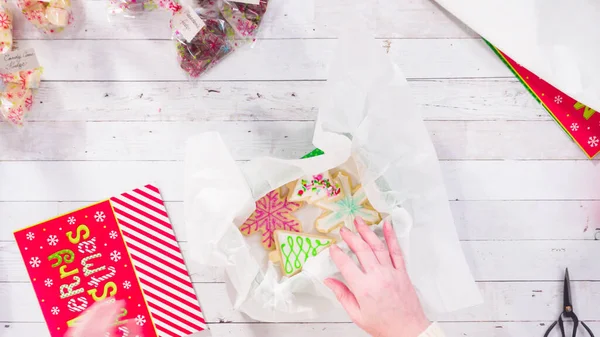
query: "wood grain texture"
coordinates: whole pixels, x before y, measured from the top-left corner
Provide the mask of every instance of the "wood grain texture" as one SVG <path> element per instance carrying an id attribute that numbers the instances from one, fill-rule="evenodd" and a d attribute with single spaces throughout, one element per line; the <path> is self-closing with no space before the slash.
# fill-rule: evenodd
<path id="1" fill-rule="evenodd" d="M 96 122 L 31 122 L 26 129 L 7 128 L 6 132 L 0 135 L 0 160 L 88 160 L 93 161 L 180 160 L 184 158 L 185 142 L 188 138 L 201 132 L 216 131 L 221 134 L 234 158 L 238 160 L 248 160 L 262 156 L 273 156 L 283 158 L 298 158 L 315 148 L 312 144 L 314 121 L 289 121 L 171 122 Z M 441 160 L 462 160 L 533 159 L 546 160 L 587 159 L 584 153 L 574 144 L 566 133 L 553 121 L 427 121 L 426 125 Z M 50 144 L 43 139 L 54 139 Z"/>
<path id="2" fill-rule="evenodd" d="M 561 305 L 557 299 L 562 297 L 562 282 L 484 282 L 478 284 L 484 298 L 485 304 L 458 312 L 447 314 L 440 314 L 430 313 L 430 318 L 441 322 L 506 321 L 543 321 L 554 318 L 560 311 Z M 0 283 L 0 298 L 5 305 L 0 308 L 0 322 L 43 322 L 43 317 L 30 283 Z M 225 283 L 195 283 L 195 290 L 199 297 L 208 322 L 253 322 L 248 317 L 234 310 L 229 299 Z M 600 283 L 594 282 L 573 282 L 572 286 L 578 312 L 579 318 L 583 320 L 597 320 L 600 314 L 600 307 L 596 306 L 600 298 Z M 347 315 L 339 308 L 328 312 L 314 321 L 318 322 L 349 322 Z"/>
<path id="3" fill-rule="evenodd" d="M 0 177 L 3 177 L 3 185 L 0 191 L 0 201 L 93 201 L 102 200 L 125 190 L 152 182 L 160 186 L 165 201 L 181 201 L 183 196 L 183 162 L 175 161 L 39 161 L 35 162 L 21 161 L 7 161 L 0 164 Z M 600 200 L 600 191 L 597 187 L 600 183 L 600 172 L 593 161 L 500 161 L 482 160 L 484 161 L 442 161 L 440 165 L 447 187 L 449 200 Z"/>
<path id="4" fill-rule="evenodd" d="M 557 281 L 563 279 L 564 270 L 556 266 L 568 266 L 571 272 L 572 280 L 593 280 L 600 279 L 600 269 L 587 267 L 593 264 L 600 252 L 600 246 L 595 241 L 567 240 L 544 240 L 540 241 L 462 241 L 462 248 L 473 273 L 474 278 L 479 281 Z M 16 281 L 21 282 L 28 282 L 27 272 L 15 242 L 0 242 L 0 282 Z M 187 242 L 181 242 L 180 246 L 188 264 L 188 268 L 194 282 L 225 282 L 224 274 L 217 268 L 197 265 L 189 254 Z"/>
<path id="5" fill-rule="evenodd" d="M 320 323 L 294 323 L 288 324 L 266 323 L 226 323 L 214 322 L 210 327 L 213 336 L 224 337 L 278 337 L 282 336 L 297 337 L 303 336 L 322 337 L 342 336 L 349 337 L 365 337 L 369 336 L 350 323 L 338 323 L 334 324 Z M 541 336 L 552 322 L 548 321 L 520 322 L 507 322 L 441 322 L 441 326 L 448 336 L 478 337 L 482 336 L 491 337 L 536 336 Z M 44 323 L 12 323 L 10 324 L 0 325 L 0 331 L 3 337 L 23 337 L 27 332 L 37 337 L 50 337 Z M 593 321 L 587 323 L 594 332 L 600 330 L 600 322 Z M 554 337 L 559 335 L 550 335 Z"/>
<path id="6" fill-rule="evenodd" d="M 43 80 L 50 81 L 182 81 L 188 79 L 177 63 L 175 45 L 173 41 L 153 40 L 24 40 L 18 42 L 20 48 L 35 47 L 40 63 L 46 65 Z M 327 39 L 276 39 L 259 41 L 253 48 L 240 49 L 222 61 L 221 65 L 208 72 L 202 77 L 202 81 L 227 80 L 231 81 L 250 80 L 323 80 L 327 78 L 327 68 L 337 44 L 337 40 Z M 401 67 L 408 78 L 453 78 L 512 77 L 511 73 L 484 42 L 478 39 L 409 39 L 394 41 L 389 50 L 389 57 Z M 70 50 L 70 53 L 57 53 L 56 50 Z"/>
<path id="7" fill-rule="evenodd" d="M 257 81 L 229 82 L 225 81 L 195 82 L 81 82 L 74 85 L 69 82 L 46 82 L 37 92 L 34 111 L 29 116 L 30 121 L 261 121 L 313 121 L 316 117 L 325 81 L 290 81 L 268 82 Z M 504 120 L 512 121 L 535 120 L 552 120 L 551 116 L 539 105 L 516 79 L 449 79 L 427 80 L 414 79 L 409 81 L 412 92 L 425 120 L 451 121 Z"/>
<path id="8" fill-rule="evenodd" d="M 260 31 L 259 38 L 263 39 L 286 38 L 304 39 L 313 38 L 337 38 L 348 25 L 348 15 L 343 12 L 349 1 L 336 0 L 322 1 L 311 0 L 298 3 L 291 1 L 271 1 Z M 426 1 L 413 1 L 391 2 L 381 5 L 372 7 L 371 20 L 374 24 L 374 33 L 378 38 L 473 38 L 477 35 L 434 3 Z M 57 37 L 61 39 L 171 39 L 171 31 L 169 27 L 170 14 L 166 11 L 148 12 L 131 19 L 108 15 L 106 0 L 83 0 L 74 4 L 74 13 L 77 25 Z M 18 39 L 45 39 L 50 38 L 38 31 L 21 16 L 16 15 L 14 36 Z"/>
<path id="9" fill-rule="evenodd" d="M 460 241 L 549 240 L 591 240 L 600 239 L 600 226 L 595 219 L 600 218 L 600 201 L 566 201 L 562 200 L 552 201 L 452 201 L 450 203 Z M 12 232 L 32 224 L 87 206 L 94 201 L 66 202 L 47 201 L 37 202 L 0 202 L 0 214 L 2 214 L 3 224 L 0 228 L 0 241 L 13 241 Z M 177 235 L 183 238 L 188 236 L 184 220 L 184 206 L 182 201 L 166 202 L 168 213 Z"/>
<path id="10" fill-rule="evenodd" d="M 353 21 L 348 18 L 348 0 L 273 1 L 255 47 L 242 49 L 199 80 L 191 83 L 178 67 L 168 25 L 169 13 L 156 11 L 131 20 L 106 17 L 106 0 L 74 1 L 79 26 L 50 41 L 16 13 L 15 34 L 19 48 L 35 47 L 45 72 L 27 128 L 17 132 L 0 122 L 0 327 L 0 337 L 49 336 L 12 236 L 12 231 L 152 181 L 160 187 L 179 240 L 188 236 L 183 219 L 183 150 L 186 137 L 201 131 L 220 130 L 236 159 L 242 161 L 266 154 L 294 159 L 311 149 L 312 132 L 336 39 Z M 472 30 L 429 0 L 394 1 L 381 0 L 360 13 L 368 16 L 381 45 L 405 73 L 438 153 L 463 251 L 486 301 L 482 306 L 456 313 L 430 316 L 441 321 L 448 336 L 540 336 L 560 310 L 562 270 L 568 265 L 573 276 L 577 313 L 600 331 L 600 272 L 595 268 L 600 236 L 600 175 L 596 163 L 589 161 Z M 367 337 L 340 311 L 334 311 L 313 323 L 268 324 L 253 322 L 231 307 L 221 270 L 194 265 L 186 254 L 196 289 L 215 336 L 329 336 Z"/>

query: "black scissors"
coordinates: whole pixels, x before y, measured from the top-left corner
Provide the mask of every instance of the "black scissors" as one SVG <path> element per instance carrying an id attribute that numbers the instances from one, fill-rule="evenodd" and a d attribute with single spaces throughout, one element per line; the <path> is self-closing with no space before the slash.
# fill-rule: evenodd
<path id="1" fill-rule="evenodd" d="M 563 317 L 572 319 L 573 325 L 573 332 L 572 336 L 576 337 L 579 323 L 583 324 L 582 325 L 589 334 L 590 337 L 595 337 L 593 333 L 587 325 L 583 321 L 579 321 L 578 317 L 576 315 L 573 311 L 573 307 L 571 297 L 571 293 L 569 273 L 567 267 L 565 274 L 564 285 L 563 312 L 559 316 L 558 320 L 553 323 L 548 329 L 543 337 L 548 337 L 550 333 L 554 328 L 558 324 L 562 337 L 566 337 L 565 332 Z"/>

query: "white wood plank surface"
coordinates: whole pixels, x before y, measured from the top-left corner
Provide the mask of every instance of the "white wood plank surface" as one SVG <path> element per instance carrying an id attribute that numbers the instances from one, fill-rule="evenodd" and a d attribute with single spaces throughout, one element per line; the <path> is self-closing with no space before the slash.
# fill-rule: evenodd
<path id="1" fill-rule="evenodd" d="M 44 79 L 50 81 L 179 81 L 188 79 L 187 75 L 181 70 L 177 62 L 174 42 L 161 40 L 23 40 L 18 42 L 20 48 L 35 47 L 40 63 L 45 66 Z M 202 81 L 223 80 L 324 80 L 327 76 L 327 68 L 337 41 L 332 39 L 275 39 L 258 41 L 253 48 L 242 48 L 223 60 L 223 66 L 216 67 L 202 77 Z M 408 78 L 512 77 L 511 73 L 498 59 L 488 46 L 481 39 L 400 39 L 394 41 L 389 50 L 389 57 L 401 66 Z M 69 50 L 69 53 L 60 53 L 56 50 Z"/>
<path id="2" fill-rule="evenodd" d="M 255 81 L 233 82 L 222 81 L 200 82 L 80 82 L 75 86 L 68 82 L 46 82 L 38 91 L 36 97 L 36 108 L 30 116 L 29 121 L 249 121 L 281 120 L 292 121 L 312 121 L 316 116 L 324 81 L 283 81 L 271 82 Z M 425 120 L 507 120 L 511 121 L 532 120 L 552 120 L 551 116 L 527 93 L 516 79 L 458 79 L 410 80 L 411 89 Z M 60 96 L 62 100 L 55 100 L 55 96 Z"/>
<path id="3" fill-rule="evenodd" d="M 180 160 L 184 157 L 186 139 L 199 132 L 218 131 L 226 141 L 235 159 L 244 160 L 266 155 L 287 158 L 299 158 L 313 149 L 312 140 L 314 128 L 314 121 L 291 121 L 171 122 L 92 122 L 74 121 L 70 122 L 31 122 L 25 130 L 11 128 L 0 136 L 0 160 L 20 160 L 25 154 L 29 160 L 89 160 L 93 161 Z M 572 144 L 568 135 L 553 121 L 427 121 L 426 125 L 435 144 L 438 155 L 441 160 L 543 159 L 548 160 L 583 159 L 587 158 L 580 149 Z M 54 139 L 53 143 L 43 142 L 48 138 Z"/>
<path id="4" fill-rule="evenodd" d="M 368 336 L 350 323 L 326 324 L 321 323 L 281 324 L 255 323 L 251 324 L 226 324 L 212 323 L 211 328 L 213 335 L 220 336 L 250 337 L 271 335 L 297 337 L 309 335 L 315 337 L 345 336 L 350 337 L 364 337 Z M 543 335 L 551 321 L 540 321 L 536 322 L 444 322 L 440 324 L 449 336 L 485 337 L 539 336 Z M 26 333 L 30 333 L 40 337 L 48 337 L 49 333 L 43 323 L 13 323 L 0 326 L 0 330 L 4 333 L 3 337 L 21 337 Z M 595 331 L 600 330 L 600 322 L 588 322 L 589 327 Z M 559 336 L 557 331 L 549 337 L 555 337 Z"/>
<path id="5" fill-rule="evenodd" d="M 309 0 L 299 5 L 291 1 L 272 1 L 260 31 L 259 38 L 265 39 L 282 38 L 337 38 L 349 18 L 341 12 L 349 1 L 336 0 L 320 1 Z M 377 21 L 375 33 L 378 38 L 463 38 L 478 37 L 475 33 L 458 21 L 447 17 L 444 10 L 434 3 L 421 1 L 399 1 L 389 3 L 384 6 L 373 8 L 373 19 Z M 171 39 L 171 32 L 169 26 L 170 14 L 165 11 L 157 11 L 146 13 L 133 19 L 126 19 L 108 16 L 106 2 L 102 0 L 82 0 L 74 6 L 76 22 L 84 21 L 86 26 L 64 32 L 59 38 L 68 39 Z M 23 17 L 17 16 L 14 35 L 18 39 L 48 39 L 49 37 L 34 29 Z"/>
<path id="6" fill-rule="evenodd" d="M 556 266 L 569 266 L 573 280 L 595 280 L 600 278 L 600 268 L 589 268 L 600 254 L 600 245 L 591 240 L 535 240 L 531 241 L 462 241 L 462 247 L 467 257 L 467 261 L 473 271 L 473 275 L 477 281 L 557 281 L 562 279 L 564 270 Z M 25 282 L 29 280 L 16 244 L 12 242 L 0 242 L 0 249 L 3 253 L 0 259 L 0 282 Z M 189 263 L 188 268 L 194 282 L 222 282 L 226 281 L 220 270 L 211 267 L 201 266 Z M 181 242 L 180 246 L 185 257 L 190 261 L 187 242 Z"/>
<path id="7" fill-rule="evenodd" d="M 312 129 L 327 76 L 327 68 L 338 37 L 348 22 L 348 0 L 273 1 L 255 47 L 240 50 L 197 81 L 190 81 L 178 67 L 168 25 L 169 13 L 157 11 L 134 19 L 107 19 L 105 0 L 76 0 L 75 11 L 80 25 L 53 40 L 35 30 L 19 13 L 15 13 L 15 34 L 19 48 L 34 47 L 45 70 L 42 86 L 35 95 L 35 108 L 25 129 L 18 132 L 0 122 L 0 337 L 49 336 L 12 236 L 12 231 L 149 182 L 156 182 L 163 192 L 171 220 L 180 239 L 190 235 L 183 224 L 182 181 L 184 143 L 187 137 L 204 130 L 220 130 L 239 163 L 264 154 L 294 159 L 311 150 Z M 430 0 L 391 1 L 379 0 L 372 10 L 373 31 L 390 57 L 404 70 L 439 156 L 458 233 L 465 255 L 486 301 L 482 306 L 455 313 L 430 316 L 441 321 L 449 337 L 468 336 L 487 337 L 540 336 L 560 311 L 562 270 L 569 266 L 574 284 L 576 311 L 594 330 L 600 331 L 600 268 L 596 267 L 600 246 L 600 172 L 595 161 L 589 161 L 480 39 L 474 33 Z M 189 264 L 193 281 L 215 336 L 247 337 L 254 336 L 366 336 L 340 311 L 334 311 L 313 323 L 256 323 L 232 309 L 221 270 Z M 187 242 L 180 242 L 187 257 Z"/>
<path id="8" fill-rule="evenodd" d="M 557 303 L 557 298 L 562 298 L 562 282 L 481 282 L 477 284 L 485 300 L 485 304 L 453 313 L 445 314 L 430 313 L 430 318 L 440 321 L 459 321 L 463 322 L 484 321 L 541 321 L 555 318 L 560 311 L 561 303 Z M 0 321 L 31 322 L 43 322 L 43 317 L 30 283 L 2 283 L 0 287 L 0 297 L 3 304 L 11 304 L 0 308 Z M 234 310 L 230 303 L 225 283 L 194 283 L 196 292 L 206 313 L 208 322 L 253 322 L 250 318 Z M 583 320 L 596 320 L 600 312 L 600 307 L 596 304 L 600 299 L 600 283 L 594 282 L 573 282 L 572 286 L 579 318 Z M 347 315 L 340 309 L 333 309 L 317 319 L 318 322 L 349 322 Z"/>
<path id="9" fill-rule="evenodd" d="M 180 172 L 183 172 L 183 162 L 176 161 L 6 161 L 0 165 L 0 175 L 3 179 L 3 185 L 0 191 L 0 201 L 87 201 L 102 200 L 120 192 L 151 182 L 157 183 L 166 201 L 181 201 L 183 194 L 183 182 Z M 447 187 L 449 200 L 600 200 L 600 189 L 596 188 L 600 182 L 600 172 L 593 161 L 581 160 L 548 161 L 538 160 L 525 161 L 460 160 L 456 161 L 444 161 L 440 163 Z"/>
<path id="10" fill-rule="evenodd" d="M 600 239 L 600 226 L 596 220 L 599 216 L 600 200 L 584 201 L 545 200 L 477 201 L 451 200 L 450 202 L 459 237 L 461 241 L 546 240 L 591 240 Z M 84 207 L 95 201 L 68 201 L 14 202 L 8 201 L 0 202 L 0 212 L 3 218 L 3 226 L 0 226 L 0 242 L 4 241 L 9 242 L 13 240 L 12 232 L 34 223 Z M 166 205 L 170 219 L 178 236 L 185 238 L 188 234 L 184 222 L 183 201 L 169 201 Z"/>

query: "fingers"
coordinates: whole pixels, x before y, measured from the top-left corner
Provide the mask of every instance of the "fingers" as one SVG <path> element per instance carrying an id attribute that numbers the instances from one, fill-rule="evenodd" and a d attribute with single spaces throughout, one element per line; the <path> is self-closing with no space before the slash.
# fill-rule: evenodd
<path id="1" fill-rule="evenodd" d="M 389 251 L 388 251 L 387 247 L 379 238 L 369 227 L 361 217 L 357 217 L 354 222 L 358 232 L 362 238 L 370 247 L 372 251 L 381 265 L 387 266 L 391 266 L 392 264 Z"/>
<path id="2" fill-rule="evenodd" d="M 358 320 L 360 313 L 360 307 L 354 295 L 346 285 L 340 281 L 332 278 L 329 278 L 324 281 L 325 285 L 333 291 L 336 297 L 346 311 L 349 315 L 352 320 L 356 322 Z"/>
<path id="3" fill-rule="evenodd" d="M 370 246 L 363 239 L 352 232 L 345 227 L 341 227 L 340 234 L 349 247 L 356 255 L 364 271 L 368 271 L 374 268 L 379 265 L 379 261 L 377 259 Z"/>
<path id="4" fill-rule="evenodd" d="M 364 275 L 362 272 L 352 259 L 345 253 L 336 245 L 332 245 L 330 249 L 330 255 L 333 261 L 340 271 L 345 280 L 347 281 L 351 288 L 356 284 L 360 283 Z"/>
<path id="5" fill-rule="evenodd" d="M 124 305 L 123 301 L 119 301 L 113 302 L 107 300 L 95 303 L 82 314 L 75 325 L 69 329 L 67 336 L 74 337 L 103 337 L 108 329 L 114 324 L 118 316 L 118 312 Z"/>
<path id="6" fill-rule="evenodd" d="M 384 224 L 383 229 L 384 235 L 392 262 L 395 268 L 400 270 L 404 270 L 405 266 L 403 254 L 393 228 L 390 223 L 386 221 Z"/>

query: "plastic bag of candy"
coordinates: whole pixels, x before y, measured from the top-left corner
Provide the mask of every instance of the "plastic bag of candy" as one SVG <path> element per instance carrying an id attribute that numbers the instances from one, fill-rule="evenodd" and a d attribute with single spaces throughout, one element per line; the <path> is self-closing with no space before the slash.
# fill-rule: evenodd
<path id="1" fill-rule="evenodd" d="M 253 4 L 223 0 L 197 0 L 193 6 L 184 6 L 178 11 L 174 13 L 171 24 L 177 44 L 177 50 L 178 58 L 181 68 L 188 73 L 191 77 L 196 78 L 220 62 L 237 48 L 254 38 L 268 5 L 268 0 L 252 0 Z"/>
<path id="2" fill-rule="evenodd" d="M 32 64 L 34 67 L 10 73 L 0 73 L 0 77 L 3 83 L 3 87 L 0 91 L 0 114 L 12 124 L 19 126 L 23 125 L 26 115 L 31 110 L 33 102 L 33 89 L 39 88 L 43 68 L 36 64 Z M 21 55 L 28 52 L 24 50 Z"/>
<path id="3" fill-rule="evenodd" d="M 70 0 L 51 0 L 47 1 L 27 0 L 18 0 L 17 4 L 20 10 L 31 23 L 43 32 L 47 34 L 52 34 L 61 32 L 68 26 L 72 24 L 73 20 L 73 14 L 71 2 Z"/>
<path id="4" fill-rule="evenodd" d="M 13 44 L 12 33 L 13 26 L 11 13 L 4 2 L 0 2 L 0 53 L 4 55 L 0 63 L 2 70 L 0 74 L 2 85 L 0 92 L 0 114 L 13 125 L 22 126 L 26 115 L 31 109 L 33 102 L 33 94 L 32 89 L 38 88 L 40 83 L 43 70 L 39 65 L 35 56 L 35 52 L 31 49 L 15 52 L 11 52 Z"/>
<path id="5" fill-rule="evenodd" d="M 226 21 L 232 26 L 236 34 L 239 39 L 254 39 L 261 22 L 266 12 L 268 4 L 268 0 L 264 0 L 252 1 L 253 4 L 250 3 L 238 2 L 223 0 L 219 9 Z"/>
<path id="6" fill-rule="evenodd" d="M 132 18 L 140 15 L 145 12 L 152 11 L 159 8 L 170 10 L 174 12 L 179 10 L 180 6 L 179 2 L 176 0 L 109 0 L 109 13 L 114 16 L 119 15 Z"/>
<path id="7" fill-rule="evenodd" d="M 192 77 L 198 77 L 203 73 L 221 61 L 235 49 L 235 33 L 233 29 L 227 22 L 214 12 L 203 12 L 201 8 L 193 9 L 190 7 L 184 7 L 179 11 L 174 13 L 171 23 L 176 41 L 178 58 L 181 68 L 185 71 Z"/>
<path id="8" fill-rule="evenodd" d="M 0 2 L 0 53 L 5 53 L 12 50 L 13 44 L 13 38 L 12 34 L 13 26 L 13 22 L 12 13 L 8 9 L 6 2 Z"/>

